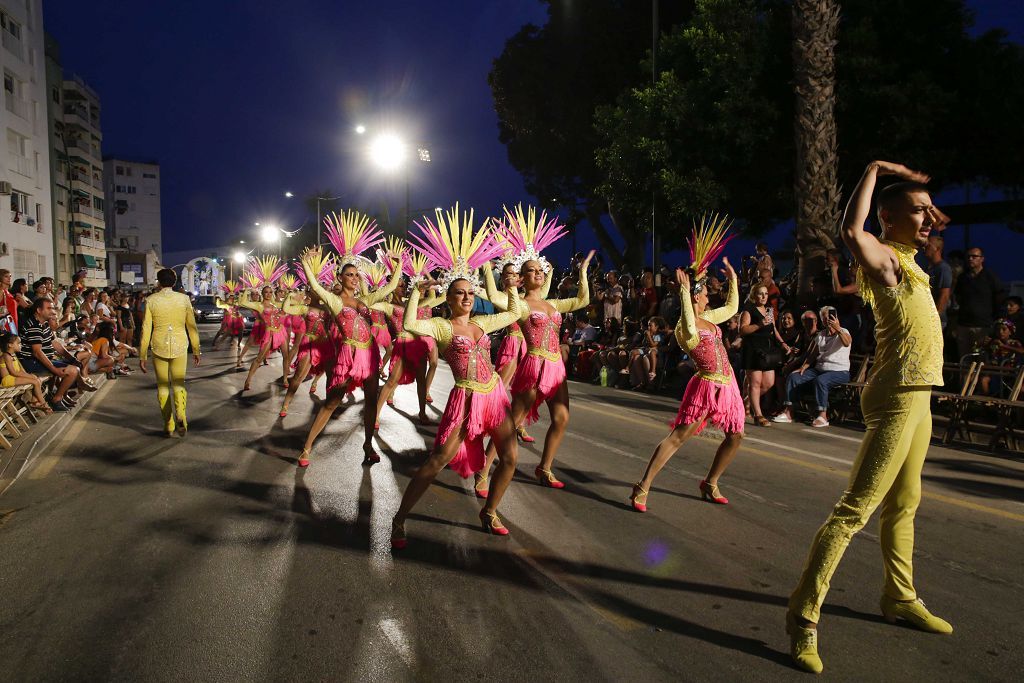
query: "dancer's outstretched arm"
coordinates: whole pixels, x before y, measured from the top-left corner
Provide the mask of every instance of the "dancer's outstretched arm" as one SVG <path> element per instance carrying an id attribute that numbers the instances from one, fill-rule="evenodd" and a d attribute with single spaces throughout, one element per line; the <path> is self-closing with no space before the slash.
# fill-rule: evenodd
<path id="1" fill-rule="evenodd" d="M 477 325 L 487 334 L 504 328 L 519 320 L 522 308 L 516 287 L 510 287 L 507 291 L 502 307 L 505 311 L 498 313 L 474 316 L 470 319 L 471 323 Z"/>
<path id="2" fill-rule="evenodd" d="M 307 282 L 333 316 L 337 316 L 344 308 L 344 304 L 341 298 L 335 295 L 321 284 L 306 259 L 304 258 L 301 263 L 307 277 Z"/>
<path id="3" fill-rule="evenodd" d="M 417 319 L 417 310 L 420 296 L 418 287 L 413 287 L 410 292 L 409 299 L 404 311 L 403 326 L 404 330 L 418 336 L 432 337 L 437 343 L 440 350 L 446 348 L 453 338 L 453 333 L 451 325 L 445 318 L 431 318 L 423 320 Z"/>
<path id="4" fill-rule="evenodd" d="M 681 307 L 680 316 L 675 329 L 675 334 L 678 345 L 685 351 L 690 352 L 698 345 L 700 340 L 696 322 L 696 318 L 692 303 L 690 291 L 690 280 L 688 274 L 682 269 L 677 269 L 677 278 L 680 284 L 679 298 Z"/>
<path id="5" fill-rule="evenodd" d="M 484 292 L 477 295 L 482 297 L 494 306 L 496 310 L 501 311 L 508 310 L 505 308 L 507 300 L 498 289 L 494 279 L 492 270 L 488 264 L 483 267 Z M 546 291 L 544 295 L 546 298 Z"/>
<path id="6" fill-rule="evenodd" d="M 251 301 L 249 290 L 245 290 L 242 296 L 239 300 L 238 305 L 245 308 L 261 313 L 264 311 L 262 301 L 258 302 Z"/>
<path id="7" fill-rule="evenodd" d="M 307 305 L 294 301 L 294 295 L 290 295 L 283 301 L 283 309 L 286 314 L 303 316 L 308 312 L 309 308 Z"/>
<path id="8" fill-rule="evenodd" d="M 590 262 L 595 252 L 591 250 L 580 266 L 578 292 L 576 297 L 568 299 L 559 299 L 550 302 L 557 311 L 561 313 L 565 313 L 578 310 L 586 307 L 590 304 L 589 281 L 587 275 Z M 528 316 L 529 310 L 522 312 Z"/>
<path id="9" fill-rule="evenodd" d="M 401 264 L 397 259 L 393 259 L 394 262 L 391 277 L 385 286 L 380 288 L 374 292 L 360 295 L 360 300 L 369 307 L 384 300 L 396 289 L 402 275 Z"/>
<path id="10" fill-rule="evenodd" d="M 718 325 L 730 319 L 737 313 L 739 306 L 739 295 L 738 278 L 736 273 L 729 263 L 728 259 L 724 259 L 724 264 L 726 268 L 726 273 L 729 278 L 729 290 L 726 302 L 723 306 L 713 309 L 705 311 L 701 317 L 711 323 Z"/>

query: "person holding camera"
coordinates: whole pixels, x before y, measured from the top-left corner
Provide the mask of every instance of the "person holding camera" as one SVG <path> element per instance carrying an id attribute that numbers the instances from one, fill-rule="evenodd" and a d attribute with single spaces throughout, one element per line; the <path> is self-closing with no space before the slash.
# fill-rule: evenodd
<path id="1" fill-rule="evenodd" d="M 798 387 L 807 383 L 813 383 L 817 404 L 818 414 L 810 426 L 817 428 L 829 427 L 827 414 L 829 391 L 833 387 L 850 381 L 850 352 L 852 340 L 851 333 L 840 324 L 837 310 L 830 306 L 825 306 L 818 312 L 823 327 L 814 337 L 807 357 L 799 367 L 786 378 L 786 394 L 783 411 L 774 417 L 773 421 L 779 423 L 793 423 L 792 407 L 794 394 Z"/>
<path id="2" fill-rule="evenodd" d="M 775 324 L 775 314 L 768 302 L 769 296 L 768 287 L 763 284 L 755 284 L 748 293 L 748 302 L 741 314 L 739 331 L 742 338 L 743 366 L 747 379 L 746 387 L 748 394 L 748 398 L 754 421 L 758 426 L 767 427 L 772 424 L 762 413 L 761 398 L 770 391 L 775 383 L 775 372 L 781 365 L 785 354 L 789 354 L 791 348 L 783 340 Z"/>

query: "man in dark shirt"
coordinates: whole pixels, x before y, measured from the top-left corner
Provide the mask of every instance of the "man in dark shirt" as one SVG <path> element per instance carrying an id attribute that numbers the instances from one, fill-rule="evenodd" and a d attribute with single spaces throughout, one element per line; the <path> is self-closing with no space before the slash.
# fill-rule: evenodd
<path id="1" fill-rule="evenodd" d="M 65 394 L 79 379 L 79 370 L 76 366 L 68 365 L 57 359 L 54 347 L 54 335 L 50 322 L 55 314 L 52 301 L 44 297 L 35 300 L 28 311 L 28 315 L 21 321 L 20 334 L 22 341 L 22 350 L 19 358 L 26 371 L 34 374 L 49 373 L 58 379 L 59 383 L 58 389 L 51 399 L 50 404 L 54 411 L 65 412 L 74 404 Z"/>
<path id="2" fill-rule="evenodd" d="M 947 322 L 947 313 L 953 281 L 953 275 L 951 267 L 943 258 L 944 238 L 938 234 L 931 234 L 928 238 L 928 243 L 924 250 L 926 265 L 924 269 L 930 280 L 931 291 L 940 317 L 942 328 L 945 329 Z"/>
<path id="3" fill-rule="evenodd" d="M 955 294 L 959 309 L 957 334 L 958 350 L 961 356 L 972 352 L 978 342 L 985 338 L 989 333 L 1000 304 L 1005 294 L 1005 287 L 998 277 L 991 270 L 984 268 L 984 255 L 979 247 L 970 247 L 966 252 L 967 263 L 966 268 L 957 281 L 955 288 Z"/>

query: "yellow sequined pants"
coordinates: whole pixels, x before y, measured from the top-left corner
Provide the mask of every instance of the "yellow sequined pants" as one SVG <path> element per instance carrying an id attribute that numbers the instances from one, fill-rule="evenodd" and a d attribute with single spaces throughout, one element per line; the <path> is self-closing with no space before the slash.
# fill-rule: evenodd
<path id="1" fill-rule="evenodd" d="M 163 417 L 166 431 L 173 431 L 175 427 L 175 412 L 182 426 L 187 427 L 186 411 L 187 397 L 185 386 L 185 378 L 188 358 L 185 356 L 169 359 L 153 356 L 153 367 L 156 375 L 158 399 Z"/>
<path id="2" fill-rule="evenodd" d="M 851 472 L 847 489 L 814 539 L 801 579 L 789 602 L 789 610 L 816 624 L 832 577 L 853 535 L 863 527 L 878 506 L 882 506 L 880 521 L 880 541 L 885 573 L 884 594 L 896 600 L 914 600 L 916 596 L 912 580 L 912 559 L 914 539 L 914 518 L 921 496 L 921 474 L 932 431 L 932 419 L 930 405 L 931 387 L 890 387 L 869 385 L 863 392 L 861 402 L 866 428 L 866 433 Z"/>

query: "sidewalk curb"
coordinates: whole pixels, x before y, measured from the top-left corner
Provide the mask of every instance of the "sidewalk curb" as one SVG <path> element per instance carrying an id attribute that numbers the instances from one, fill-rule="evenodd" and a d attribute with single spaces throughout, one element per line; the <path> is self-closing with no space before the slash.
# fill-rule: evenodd
<path id="1" fill-rule="evenodd" d="M 0 455 L 0 461 L 3 454 L 10 454 L 10 458 L 6 465 L 0 469 L 0 497 L 24 473 L 40 451 L 50 446 L 63 431 L 93 402 L 109 391 L 112 382 L 103 377 L 96 392 L 84 392 L 79 404 L 73 411 L 52 415 L 36 434 L 31 434 L 17 443 L 15 448 Z"/>

